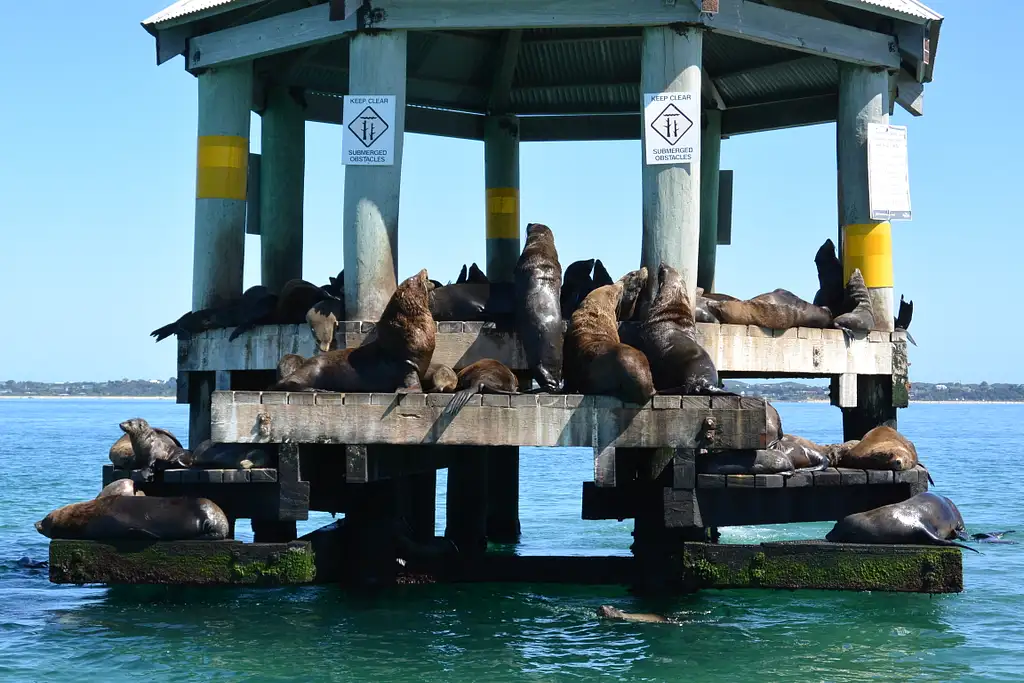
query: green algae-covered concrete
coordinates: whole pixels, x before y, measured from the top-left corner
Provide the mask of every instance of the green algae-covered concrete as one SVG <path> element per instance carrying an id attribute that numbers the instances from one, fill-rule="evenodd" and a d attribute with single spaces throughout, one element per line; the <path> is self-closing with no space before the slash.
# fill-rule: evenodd
<path id="1" fill-rule="evenodd" d="M 706 588 L 774 588 L 936 593 L 954 593 L 963 591 L 962 552 L 959 548 L 916 545 L 879 545 L 818 542 L 776 542 L 756 545 L 685 543 L 682 558 L 684 582 L 691 590 Z"/>
<path id="2" fill-rule="evenodd" d="M 50 582 L 65 583 L 210 585 L 289 585 L 312 583 L 316 575 L 313 552 L 309 541 L 296 541 L 289 543 L 245 543 L 230 540 L 218 541 L 108 542 L 72 540 L 53 540 L 50 544 L 49 558 Z"/>

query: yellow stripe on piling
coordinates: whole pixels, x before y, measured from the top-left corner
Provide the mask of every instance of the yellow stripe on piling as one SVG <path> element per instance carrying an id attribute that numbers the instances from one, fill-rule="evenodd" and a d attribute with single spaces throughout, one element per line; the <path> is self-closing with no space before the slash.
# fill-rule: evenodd
<path id="1" fill-rule="evenodd" d="M 486 192 L 487 209 L 486 224 L 486 239 L 499 238 L 514 239 L 519 237 L 519 190 L 515 188 L 488 188 Z"/>
<path id="2" fill-rule="evenodd" d="M 859 268 L 868 288 L 893 287 L 891 224 L 887 222 L 876 223 L 848 225 L 844 227 L 844 246 L 843 250 L 844 280 L 848 280 L 854 268 Z"/>
<path id="3" fill-rule="evenodd" d="M 249 148 L 249 142 L 246 137 L 232 136 L 209 135 L 198 137 L 196 198 L 227 199 L 246 200 L 246 183 Z"/>

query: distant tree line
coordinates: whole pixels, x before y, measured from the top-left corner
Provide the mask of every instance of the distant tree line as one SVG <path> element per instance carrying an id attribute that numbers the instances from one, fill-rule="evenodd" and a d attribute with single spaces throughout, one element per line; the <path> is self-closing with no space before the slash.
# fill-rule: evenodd
<path id="1" fill-rule="evenodd" d="M 108 396 L 145 397 L 172 397 L 176 395 L 176 377 L 165 380 L 126 379 L 98 382 L 74 382 L 52 383 L 8 380 L 0 384 L 0 396 L 78 396 L 85 397 Z"/>
<path id="2" fill-rule="evenodd" d="M 176 395 L 176 377 L 165 380 L 124 379 L 100 382 L 70 382 L 58 383 L 5 381 L 0 383 L 0 396 L 81 396 L 172 397 Z M 959 382 L 937 383 L 913 382 L 910 391 L 910 399 L 922 401 L 996 401 L 1003 402 L 1024 401 L 1024 384 L 996 383 L 964 384 Z M 757 383 L 734 380 L 725 380 L 725 386 L 728 390 L 744 395 L 759 396 L 772 400 L 801 402 L 806 401 L 829 401 L 829 387 L 798 382 Z"/>

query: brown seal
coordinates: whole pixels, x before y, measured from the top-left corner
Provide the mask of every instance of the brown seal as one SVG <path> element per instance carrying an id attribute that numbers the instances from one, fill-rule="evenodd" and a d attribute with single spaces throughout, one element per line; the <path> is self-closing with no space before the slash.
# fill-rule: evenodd
<path id="1" fill-rule="evenodd" d="M 812 301 L 814 305 L 827 308 L 835 314 L 840 312 L 843 304 L 844 294 L 842 265 L 837 257 L 835 245 L 831 239 L 827 239 L 819 249 L 814 257 L 819 283 L 819 288 Z"/>
<path id="2" fill-rule="evenodd" d="M 829 309 L 809 303 L 786 289 L 777 289 L 743 301 L 722 301 L 708 300 L 707 309 L 720 321 L 727 324 L 752 325 L 781 330 L 796 327 L 827 328 L 832 326 L 832 313 Z"/>
<path id="3" fill-rule="evenodd" d="M 130 479 L 118 479 L 105 486 L 96 497 L 97 498 L 112 496 L 143 496 L 146 494 L 137 488 L 134 482 Z"/>
<path id="4" fill-rule="evenodd" d="M 639 623 L 672 623 L 671 620 L 663 616 L 651 613 L 627 613 L 608 605 L 603 605 L 598 608 L 597 613 L 599 617 Z"/>
<path id="5" fill-rule="evenodd" d="M 903 501 L 883 506 L 864 512 L 851 514 L 838 521 L 826 537 L 826 541 L 846 543 L 911 544 L 953 546 L 980 552 L 975 549 L 951 540 L 957 538 L 968 540 L 962 515 L 950 499 L 930 491 L 925 491 Z"/>
<path id="6" fill-rule="evenodd" d="M 307 359 L 299 354 L 285 354 L 279 361 L 277 367 L 277 379 L 278 381 L 296 371 Z"/>
<path id="7" fill-rule="evenodd" d="M 430 289 L 427 271 L 423 270 L 401 283 L 391 297 L 371 336 L 360 347 L 333 350 L 309 358 L 296 370 L 270 387 L 271 391 L 399 392 L 420 391 L 420 376 L 426 373 L 435 348 L 436 325 L 430 313 L 428 297 Z"/>
<path id="8" fill-rule="evenodd" d="M 510 394 L 518 393 L 518 381 L 514 373 L 501 362 L 491 359 L 481 359 L 463 368 L 458 372 L 457 391 L 455 395 L 446 407 L 444 412 L 450 414 L 460 410 L 475 393 Z"/>
<path id="9" fill-rule="evenodd" d="M 840 454 L 838 466 L 847 468 L 902 471 L 911 469 L 918 464 L 918 456 L 914 444 L 896 430 L 883 424 L 868 431 L 860 441 Z"/>
<path id="10" fill-rule="evenodd" d="M 340 299 L 332 297 L 327 297 L 312 305 L 306 313 L 306 321 L 313 335 L 315 341 L 320 352 L 326 352 L 336 348 L 335 335 L 341 321 L 345 320 L 345 311 L 344 302 Z"/>
<path id="11" fill-rule="evenodd" d="M 428 367 L 427 373 L 425 373 L 421 379 L 422 388 L 425 393 L 447 393 L 455 391 L 458 382 L 458 378 L 454 370 L 450 367 L 446 365 L 435 363 L 431 363 Z"/>
<path id="12" fill-rule="evenodd" d="M 641 332 L 644 351 L 649 361 L 656 389 L 661 393 L 700 394 L 733 394 L 720 388 L 717 370 L 709 355 L 696 339 L 696 329 L 691 306 L 680 276 L 674 268 L 662 263 L 659 268 L 658 279 L 658 291 L 648 310 Z"/>
<path id="13" fill-rule="evenodd" d="M 641 404 L 647 403 L 654 391 L 650 365 L 641 350 L 620 342 L 617 317 L 626 278 L 646 280 L 646 269 L 642 268 L 634 274 L 629 274 L 615 284 L 602 286 L 591 292 L 573 314 L 565 342 L 565 367 L 566 391 L 615 396 L 621 400 Z"/>
<path id="14" fill-rule="evenodd" d="M 850 337 L 855 330 L 865 332 L 874 329 L 875 325 L 870 296 L 859 268 L 855 268 L 852 272 L 845 291 L 845 300 L 844 305 L 846 312 L 835 317 L 832 326 L 843 331 L 846 336 Z"/>
<path id="15" fill-rule="evenodd" d="M 515 296 L 515 324 L 519 339 L 523 346 L 529 370 L 542 392 L 557 393 L 562 387 L 562 359 L 564 330 L 560 307 L 561 279 L 562 273 L 552 231 L 545 225 L 530 222 L 526 230 L 526 243 L 514 270 Z"/>
<path id="16" fill-rule="evenodd" d="M 119 426 L 130 439 L 131 447 L 135 457 L 132 463 L 132 469 L 142 470 L 142 475 L 147 481 L 152 478 L 154 469 L 166 469 L 170 467 L 188 467 L 192 461 L 189 451 L 183 448 L 178 440 L 164 430 L 157 430 L 151 427 L 144 418 L 134 418 L 122 422 Z"/>
<path id="17" fill-rule="evenodd" d="M 221 508 L 207 498 L 136 496 L 107 496 L 63 506 L 51 512 L 35 524 L 36 531 L 51 539 L 108 540 L 120 539 L 183 540 L 199 539 L 219 540 L 227 537 L 229 529 L 227 517 Z"/>

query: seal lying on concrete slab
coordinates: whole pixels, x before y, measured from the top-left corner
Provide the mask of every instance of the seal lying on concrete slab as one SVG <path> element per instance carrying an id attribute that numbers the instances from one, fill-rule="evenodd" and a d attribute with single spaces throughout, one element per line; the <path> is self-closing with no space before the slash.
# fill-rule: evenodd
<path id="1" fill-rule="evenodd" d="M 708 300 L 706 305 L 709 312 L 724 324 L 753 325 L 767 328 L 783 330 L 795 327 L 826 328 L 832 325 L 833 313 L 829 309 L 807 302 L 791 292 L 780 288 L 743 301 L 722 301 Z"/>
<path id="2" fill-rule="evenodd" d="M 601 605 L 597 611 L 597 615 L 602 618 L 620 620 L 638 623 L 673 623 L 671 620 L 663 616 L 651 613 L 627 613 L 609 605 Z"/>
<path id="3" fill-rule="evenodd" d="M 952 541 L 957 538 L 966 540 L 964 521 L 959 511 L 950 499 L 930 491 L 926 491 L 901 502 L 883 506 L 864 512 L 851 514 L 838 521 L 826 537 L 826 541 L 848 543 L 917 544 L 961 547 L 977 552 L 974 548 Z"/>
<path id="4" fill-rule="evenodd" d="M 423 270 L 401 283 L 392 295 L 373 332 L 359 347 L 332 350 L 307 359 L 296 369 L 269 388 L 273 391 L 400 392 L 421 391 L 420 376 L 426 373 L 435 348 L 436 326 L 430 312 L 428 298 L 430 289 L 427 271 Z"/>
<path id="5" fill-rule="evenodd" d="M 174 334 L 180 339 L 187 339 L 192 335 L 203 331 L 237 326 L 265 309 L 269 303 L 277 299 L 265 286 L 257 285 L 246 290 L 240 297 L 216 306 L 185 313 L 175 321 L 159 328 L 150 333 L 158 342 Z"/>
<path id="6" fill-rule="evenodd" d="M 862 439 L 853 443 L 847 442 L 837 446 L 838 467 L 862 469 L 904 471 L 919 465 L 917 450 L 912 442 L 893 428 L 883 425 L 869 430 Z"/>
<path id="7" fill-rule="evenodd" d="M 712 452 L 698 460 L 698 469 L 699 473 L 718 474 L 780 474 L 787 476 L 799 472 L 821 471 L 829 467 L 828 449 L 801 437 L 787 434 L 769 444 L 767 449 Z"/>
<path id="8" fill-rule="evenodd" d="M 557 393 L 562 389 L 562 371 L 564 331 L 560 305 L 562 274 L 553 234 L 548 226 L 531 222 L 526 229 L 526 243 L 514 269 L 515 313 L 515 328 L 525 353 L 528 369 L 542 392 Z"/>
<path id="9" fill-rule="evenodd" d="M 444 364 L 432 363 L 428 367 L 428 369 L 421 379 L 422 388 L 425 393 L 449 393 L 455 390 L 458 383 L 458 376 L 452 368 Z"/>
<path id="10" fill-rule="evenodd" d="M 96 497 L 97 498 L 112 496 L 145 496 L 144 492 L 137 489 L 135 483 L 130 479 L 120 479 L 112 482 L 104 487 Z"/>
<path id="11" fill-rule="evenodd" d="M 217 540 L 226 538 L 229 531 L 228 519 L 221 508 L 207 498 L 136 496 L 107 496 L 63 506 L 51 512 L 35 524 L 36 531 L 51 539 L 111 540 L 121 539 L 180 540 L 202 539 Z"/>
<path id="12" fill-rule="evenodd" d="M 191 456 L 188 450 L 184 449 L 176 439 L 167 437 L 163 430 L 158 431 L 150 426 L 144 418 L 134 418 L 122 422 L 119 426 L 129 438 L 135 456 L 131 469 L 140 469 L 145 480 L 151 480 L 155 469 L 161 470 L 174 467 L 187 468 L 191 463 Z"/>
<path id="13" fill-rule="evenodd" d="M 457 379 L 456 394 L 445 408 L 443 412 L 447 414 L 455 413 L 467 404 L 472 395 L 479 393 L 514 394 L 518 392 L 518 381 L 514 373 L 502 363 L 493 359 L 481 359 L 463 368 L 458 372 Z"/>
<path id="14" fill-rule="evenodd" d="M 129 434 L 125 433 L 111 446 L 109 453 L 109 458 L 115 468 L 124 469 L 131 469 L 132 465 L 135 460 L 135 453 L 132 447 L 131 440 Z M 166 438 L 171 444 L 179 448 L 184 448 L 179 440 L 169 431 L 156 427 L 152 427 L 153 431 L 162 437 Z"/>

